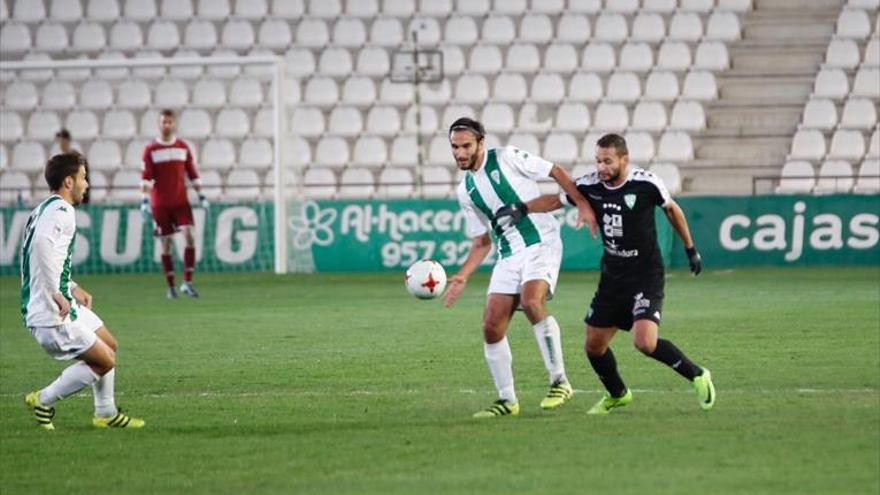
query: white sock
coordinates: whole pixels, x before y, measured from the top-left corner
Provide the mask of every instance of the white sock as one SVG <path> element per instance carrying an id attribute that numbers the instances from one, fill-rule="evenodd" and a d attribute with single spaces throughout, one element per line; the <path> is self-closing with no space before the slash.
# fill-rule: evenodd
<path id="1" fill-rule="evenodd" d="M 59 400 L 66 398 L 98 380 L 99 376 L 84 362 L 78 362 L 66 368 L 65 368 L 57 379 L 45 388 L 40 391 L 39 398 L 40 403 L 45 406 L 50 406 Z"/>
<path id="2" fill-rule="evenodd" d="M 497 343 L 492 344 L 484 343 L 484 355 L 500 398 L 512 403 L 518 403 L 514 388 L 514 384 L 512 368 L 512 355 L 508 341 L 505 337 Z"/>
<path id="3" fill-rule="evenodd" d="M 533 326 L 534 334 L 544 362 L 550 377 L 550 384 L 559 380 L 567 382 L 567 378 L 565 372 L 564 362 L 561 344 L 561 330 L 555 318 L 551 315 L 540 321 Z"/>
<path id="4" fill-rule="evenodd" d="M 118 412 L 115 403 L 115 368 L 114 368 L 92 384 L 93 393 L 94 397 L 95 415 L 101 417 L 112 417 Z"/>

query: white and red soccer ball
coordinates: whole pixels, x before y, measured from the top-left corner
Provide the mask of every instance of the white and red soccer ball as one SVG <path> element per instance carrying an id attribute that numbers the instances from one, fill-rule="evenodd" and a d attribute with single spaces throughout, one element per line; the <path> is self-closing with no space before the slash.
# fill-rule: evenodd
<path id="1" fill-rule="evenodd" d="M 405 284 L 409 293 L 419 299 L 432 299 L 442 294 L 446 286 L 447 280 L 446 272 L 440 263 L 434 260 L 423 259 L 414 263 L 407 269 Z"/>

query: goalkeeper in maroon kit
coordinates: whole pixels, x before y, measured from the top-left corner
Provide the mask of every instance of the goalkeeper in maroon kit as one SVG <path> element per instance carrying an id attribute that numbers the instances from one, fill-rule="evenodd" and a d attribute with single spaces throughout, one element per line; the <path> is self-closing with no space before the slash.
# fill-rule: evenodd
<path id="1" fill-rule="evenodd" d="M 170 300 L 176 298 L 174 263 L 172 257 L 172 235 L 179 231 L 183 232 L 185 240 L 183 282 L 179 290 L 192 298 L 199 297 L 192 280 L 196 258 L 193 231 L 193 213 L 187 197 L 185 178 L 188 177 L 197 193 L 202 208 L 208 208 L 209 204 L 202 190 L 192 151 L 184 141 L 176 137 L 177 120 L 174 111 L 166 109 L 161 111 L 159 121 L 160 136 L 146 146 L 143 153 L 142 188 L 143 197 L 141 207 L 141 211 L 145 221 L 154 220 L 154 235 L 161 238 L 162 252 L 161 261 L 168 285 L 167 296 Z"/>

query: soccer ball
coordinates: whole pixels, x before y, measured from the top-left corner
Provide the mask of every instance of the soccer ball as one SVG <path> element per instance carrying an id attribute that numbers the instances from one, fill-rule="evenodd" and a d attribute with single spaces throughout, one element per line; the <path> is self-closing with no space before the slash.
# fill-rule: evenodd
<path id="1" fill-rule="evenodd" d="M 441 264 L 434 260 L 425 259 L 416 262 L 409 267 L 406 273 L 405 285 L 409 293 L 420 299 L 432 299 L 443 293 L 447 282 L 447 277 L 444 269 Z"/>

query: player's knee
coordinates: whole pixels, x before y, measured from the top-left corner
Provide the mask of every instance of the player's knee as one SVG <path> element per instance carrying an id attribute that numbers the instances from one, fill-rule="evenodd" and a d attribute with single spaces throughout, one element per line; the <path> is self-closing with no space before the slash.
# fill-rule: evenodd
<path id="1" fill-rule="evenodd" d="M 498 342 L 504 338 L 506 326 L 496 321 L 487 319 L 483 323 L 483 333 L 485 342 L 491 344 Z"/>
<path id="2" fill-rule="evenodd" d="M 598 339 L 592 339 L 592 340 L 588 338 L 585 343 L 584 349 L 586 354 L 592 357 L 598 357 L 604 355 L 607 351 L 608 347 L 608 343 L 606 341 Z"/>
<path id="3" fill-rule="evenodd" d="M 646 336 L 635 336 L 633 340 L 633 344 L 635 348 L 644 354 L 649 355 L 653 353 L 656 348 L 656 339 L 651 338 Z"/>
<path id="4" fill-rule="evenodd" d="M 101 359 L 99 362 L 91 363 L 90 362 L 90 366 L 95 373 L 100 376 L 104 376 L 115 368 L 115 356 L 109 354 L 105 359 Z"/>
<path id="5" fill-rule="evenodd" d="M 520 302 L 520 304 L 525 313 L 529 316 L 540 316 L 545 310 L 545 305 L 543 297 L 533 296 L 522 296 Z"/>

